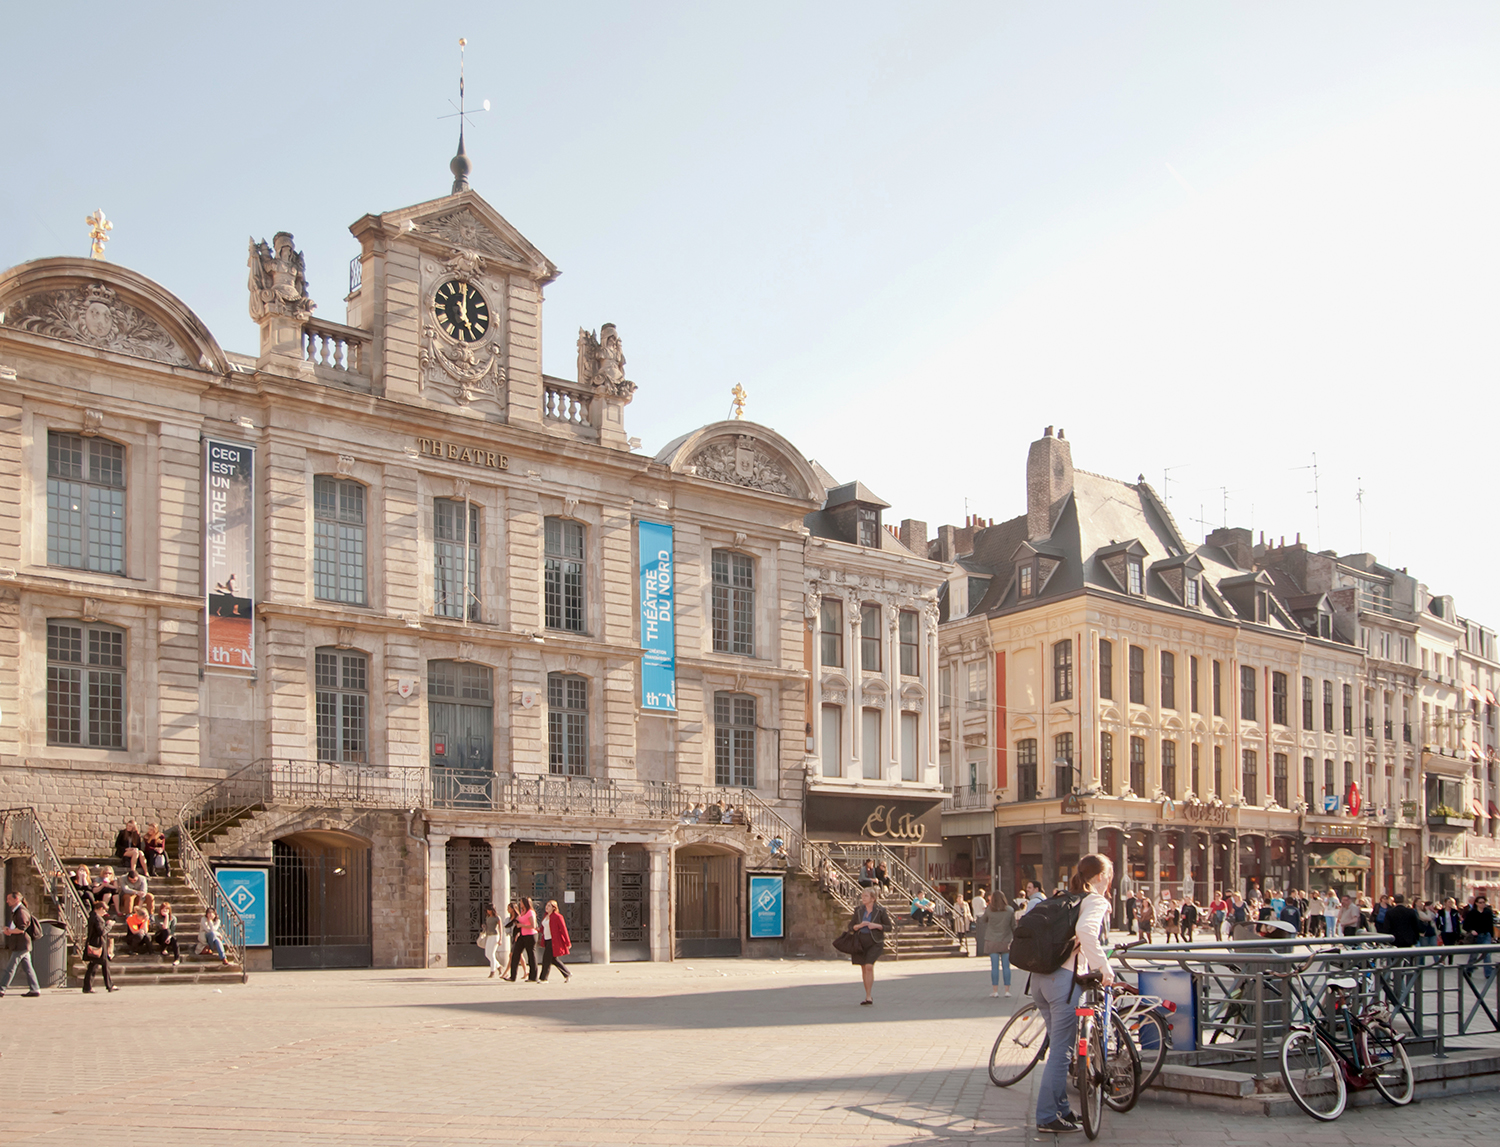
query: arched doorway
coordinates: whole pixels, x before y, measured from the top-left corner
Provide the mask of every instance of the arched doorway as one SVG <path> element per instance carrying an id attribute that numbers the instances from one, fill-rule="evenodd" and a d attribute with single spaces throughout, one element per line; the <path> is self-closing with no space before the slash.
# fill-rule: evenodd
<path id="1" fill-rule="evenodd" d="M 741 956 L 740 895 L 742 864 L 738 853 L 701 846 L 680 849 L 675 856 L 675 949 L 677 957 Z"/>
<path id="2" fill-rule="evenodd" d="M 309 831 L 292 834 L 273 842 L 271 929 L 273 967 L 277 969 L 370 967 L 372 962 L 371 897 L 370 893 L 371 849 L 369 841 L 338 831 Z"/>

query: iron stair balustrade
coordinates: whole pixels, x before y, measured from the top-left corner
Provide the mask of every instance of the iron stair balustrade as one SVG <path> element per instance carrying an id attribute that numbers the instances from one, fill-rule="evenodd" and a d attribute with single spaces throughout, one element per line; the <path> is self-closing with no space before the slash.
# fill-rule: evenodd
<path id="1" fill-rule="evenodd" d="M 88 912 L 67 874 L 33 806 L 0 810 L 0 851 L 25 851 L 47 887 L 51 890 L 48 894 L 60 911 L 69 939 L 78 954 L 82 956 L 88 929 Z"/>
<path id="2" fill-rule="evenodd" d="M 934 905 L 947 903 L 946 899 L 924 878 L 919 875 L 883 844 L 857 845 L 839 845 L 839 852 L 844 857 L 853 859 L 856 864 L 867 857 L 877 862 L 885 862 L 887 877 L 895 891 L 909 903 L 916 898 L 918 891 Z M 956 930 L 945 918 L 934 913 L 934 925 L 951 940 L 957 948 L 963 949 L 963 939 Z"/>
<path id="3" fill-rule="evenodd" d="M 183 879 L 205 905 L 211 905 L 217 913 L 227 935 L 221 935 L 226 957 L 240 966 L 243 980 L 248 981 L 248 973 L 245 968 L 245 932 L 243 918 L 219 885 L 211 867 L 193 840 L 184 817 L 180 816 L 178 826 L 178 860 Z"/>

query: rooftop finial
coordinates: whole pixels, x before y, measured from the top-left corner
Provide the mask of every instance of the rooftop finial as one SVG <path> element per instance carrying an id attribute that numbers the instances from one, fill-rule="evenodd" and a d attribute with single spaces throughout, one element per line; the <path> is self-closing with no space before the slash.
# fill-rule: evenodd
<path id="1" fill-rule="evenodd" d="M 731 390 L 732 400 L 732 411 L 734 419 L 742 419 L 744 415 L 744 408 L 748 395 L 743 386 L 737 383 Z"/>
<path id="2" fill-rule="evenodd" d="M 107 220 L 103 211 L 99 209 L 84 220 L 90 226 L 91 248 L 91 258 L 102 261 L 105 257 L 105 245 L 110 238 L 109 233 L 113 228 L 113 223 Z"/>
<path id="3" fill-rule="evenodd" d="M 457 151 L 450 164 L 450 169 L 455 178 L 452 187 L 453 195 L 468 189 L 468 176 L 472 168 L 464 147 L 464 50 L 466 46 L 466 38 L 460 38 L 460 75 L 459 80 L 460 98 L 459 105 L 460 133 Z"/>

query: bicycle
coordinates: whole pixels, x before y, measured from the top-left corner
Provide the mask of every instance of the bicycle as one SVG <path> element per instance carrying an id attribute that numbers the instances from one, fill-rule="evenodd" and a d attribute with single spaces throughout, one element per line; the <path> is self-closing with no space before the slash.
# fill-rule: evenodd
<path id="1" fill-rule="evenodd" d="M 1317 1024 L 1304 1022 L 1292 1024 L 1280 1052 L 1280 1068 L 1285 1089 L 1302 1110 L 1319 1121 L 1334 1121 L 1344 1112 L 1349 1090 L 1362 1090 L 1372 1085 L 1387 1102 L 1400 1107 L 1411 1102 L 1415 1091 L 1414 1073 L 1401 1036 L 1393 1029 L 1390 1008 L 1367 1002 L 1356 1014 L 1350 1003 L 1350 995 L 1358 990 L 1357 978 L 1345 977 L 1327 980 L 1328 1001 L 1324 1009 L 1332 1012 L 1329 1032 Z"/>
<path id="2" fill-rule="evenodd" d="M 1105 1103 L 1118 1112 L 1128 1112 L 1138 1100 L 1141 1084 L 1141 1064 L 1133 1042 L 1113 1007 L 1116 988 L 1114 984 L 1104 984 L 1101 972 L 1077 978 L 1085 990 L 1076 1009 L 1078 1026 L 1076 1044 L 1073 1050 L 1073 1070 L 1080 1101 L 1083 1129 L 1089 1141 L 1099 1135 Z"/>
<path id="3" fill-rule="evenodd" d="M 1159 997 L 1141 994 L 1127 985 L 1117 984 L 1115 1013 L 1127 1031 L 1141 1064 L 1143 1090 L 1156 1080 L 1172 1047 L 1170 1016 L 1176 1005 Z M 1045 1055 L 1048 1048 L 1046 1025 L 1035 1003 L 1030 1001 L 1012 1014 L 993 1044 L 989 1062 L 989 1077 L 996 1086 L 1008 1087 L 1022 1080 Z"/>

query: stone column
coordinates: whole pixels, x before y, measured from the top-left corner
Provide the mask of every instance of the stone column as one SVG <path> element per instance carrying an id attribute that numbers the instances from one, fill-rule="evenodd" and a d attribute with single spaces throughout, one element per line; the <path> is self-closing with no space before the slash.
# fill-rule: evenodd
<path id="1" fill-rule="evenodd" d="M 509 848 L 513 841 L 509 839 L 499 839 L 491 838 L 489 842 L 492 855 L 492 902 L 502 922 L 506 919 L 505 908 L 511 897 L 509 861 Z"/>
<path id="2" fill-rule="evenodd" d="M 890 714 L 887 722 L 889 751 L 882 768 L 882 775 L 888 781 L 900 781 L 902 776 L 900 762 L 901 731 L 900 727 L 902 711 L 900 692 L 901 681 L 900 668 L 899 624 L 900 608 L 894 604 L 888 607 L 889 616 L 887 626 L 886 656 L 884 677 L 889 690 L 889 704 Z"/>
<path id="3" fill-rule="evenodd" d="M 1216 840 L 1214 833 L 1210 832 L 1206 836 L 1206 849 L 1204 870 L 1205 876 L 1205 887 L 1206 901 L 1211 900 L 1215 889 L 1215 862 Z"/>
<path id="4" fill-rule="evenodd" d="M 860 653 L 861 623 L 859 598 L 851 597 L 845 600 L 849 617 L 848 631 L 849 635 L 848 655 L 846 659 L 850 681 L 849 702 L 847 709 L 847 741 L 851 748 L 850 760 L 855 769 L 854 777 L 863 777 L 864 749 L 862 742 L 862 709 L 863 705 L 862 672 Z"/>
<path id="5" fill-rule="evenodd" d="M 428 839 L 428 884 L 427 967 L 447 967 L 448 919 L 446 897 L 446 846 L 449 836 L 441 834 L 429 834 Z"/>
<path id="6" fill-rule="evenodd" d="M 592 843 L 591 851 L 591 963 L 608 963 L 610 958 L 609 870 L 608 872 L 609 846 L 608 841 Z"/>
<path id="7" fill-rule="evenodd" d="M 1238 831 L 1231 831 L 1228 835 L 1229 868 L 1227 892 L 1242 891 L 1240 877 L 1239 846 Z"/>
<path id="8" fill-rule="evenodd" d="M 941 731 L 940 726 L 940 714 L 942 699 L 940 694 L 941 680 L 936 612 L 924 608 L 922 616 L 926 634 L 924 645 L 926 666 L 921 678 L 927 690 L 925 755 L 920 758 L 925 764 L 919 776 L 924 783 L 937 779 L 927 771 L 936 771 L 939 764 Z M 994 790 L 994 779 L 992 767 L 985 780 L 985 789 Z M 950 739 L 950 761 L 959 747 Z M 955 707 L 950 697 L 950 722 Z"/>
<path id="9" fill-rule="evenodd" d="M 650 948 L 652 960 L 662 962 L 672 960 L 674 952 L 674 934 L 672 916 L 672 847 L 670 842 L 654 842 L 647 845 L 649 857 L 649 892 Z"/>
<path id="10" fill-rule="evenodd" d="M 1043 832 L 1042 837 L 1042 870 L 1040 876 L 1043 896 L 1050 896 L 1058 878 L 1056 832 Z"/>

